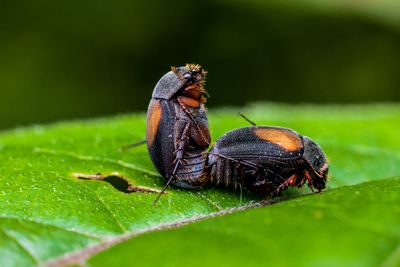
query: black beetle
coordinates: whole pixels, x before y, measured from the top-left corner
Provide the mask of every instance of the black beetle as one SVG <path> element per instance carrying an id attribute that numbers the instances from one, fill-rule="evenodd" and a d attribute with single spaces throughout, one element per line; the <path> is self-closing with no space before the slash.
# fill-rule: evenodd
<path id="1" fill-rule="evenodd" d="M 233 130 L 225 134 L 220 138 L 216 142 L 209 153 L 206 172 L 210 174 L 210 184 L 223 184 L 227 186 L 243 186 L 249 191 L 265 197 L 273 195 L 285 189 L 289 186 L 295 186 L 300 187 L 307 183 L 311 190 L 316 189 L 320 191 L 325 188 L 328 170 L 327 158 L 319 146 L 309 138 L 301 135 L 290 129 L 277 127 L 261 126 L 252 126 Z"/>
<path id="2" fill-rule="evenodd" d="M 204 105 L 207 94 L 204 88 L 206 72 L 199 65 L 191 64 L 178 68 L 172 67 L 170 72 L 166 73 L 155 86 L 148 109 L 147 120 L 146 140 L 149 153 L 153 163 L 160 173 L 167 181 L 165 189 L 169 183 L 179 187 L 190 189 L 199 188 L 208 182 L 208 176 L 204 172 L 205 164 L 207 156 L 206 152 L 210 144 L 210 135 L 208 127 L 208 122 Z"/>

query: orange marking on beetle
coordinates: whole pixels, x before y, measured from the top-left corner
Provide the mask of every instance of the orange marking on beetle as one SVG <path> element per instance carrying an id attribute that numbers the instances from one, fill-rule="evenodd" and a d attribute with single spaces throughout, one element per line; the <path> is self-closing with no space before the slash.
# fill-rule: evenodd
<path id="1" fill-rule="evenodd" d="M 147 120 L 147 132 L 146 137 L 148 145 L 152 145 L 156 136 L 162 112 L 161 110 L 161 106 L 159 101 L 158 101 L 153 102 L 153 103 L 149 109 L 149 114 Z"/>
<path id="2" fill-rule="evenodd" d="M 186 106 L 198 108 L 200 105 L 200 101 L 197 100 L 189 97 L 183 96 L 179 96 L 178 99 L 178 101 L 182 104 Z"/>
<path id="3" fill-rule="evenodd" d="M 255 128 L 254 131 L 255 135 L 259 138 L 266 141 L 276 144 L 289 151 L 295 151 L 299 150 L 303 147 L 303 143 L 301 139 L 295 134 L 286 130 L 282 129 L 271 129 Z"/>
<path id="4" fill-rule="evenodd" d="M 185 88 L 185 93 L 190 97 L 194 99 L 199 100 L 201 98 L 202 94 L 201 86 L 198 84 L 194 84 Z"/>

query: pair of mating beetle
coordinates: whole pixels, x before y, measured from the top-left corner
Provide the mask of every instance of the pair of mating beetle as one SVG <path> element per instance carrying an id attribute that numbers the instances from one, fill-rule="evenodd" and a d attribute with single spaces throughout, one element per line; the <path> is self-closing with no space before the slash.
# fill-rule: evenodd
<path id="1" fill-rule="evenodd" d="M 285 128 L 265 126 L 253 126 L 236 129 L 225 134 L 208 150 L 211 141 L 205 107 L 207 93 L 204 87 L 206 72 L 199 65 L 189 64 L 182 67 L 173 68 L 160 79 L 154 89 L 148 110 L 146 140 L 150 156 L 156 168 L 167 181 L 164 191 L 169 184 L 186 189 L 200 189 L 207 185 L 220 184 L 237 187 L 243 187 L 249 191 L 265 197 L 274 195 L 290 186 L 302 187 L 306 182 L 312 191 L 314 187 L 318 192 L 325 188 L 328 170 L 328 165 L 326 157 L 319 146 L 307 137 Z"/>

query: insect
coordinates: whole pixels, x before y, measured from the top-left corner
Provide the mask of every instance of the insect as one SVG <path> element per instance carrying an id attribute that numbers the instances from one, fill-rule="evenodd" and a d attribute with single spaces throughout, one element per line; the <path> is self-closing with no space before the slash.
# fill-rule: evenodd
<path id="1" fill-rule="evenodd" d="M 251 126 L 233 130 L 225 134 L 215 142 L 209 153 L 206 172 L 209 173 L 211 184 L 223 184 L 227 186 L 243 187 L 249 191 L 265 197 L 274 195 L 290 186 L 302 187 L 306 182 L 312 191 L 316 190 L 320 191 L 325 188 L 327 178 L 328 168 L 327 158 L 319 146 L 309 138 L 301 135 L 290 129 L 266 126 Z"/>
<path id="2" fill-rule="evenodd" d="M 147 120 L 146 141 L 148 149 L 152 162 L 160 173 L 167 181 L 164 191 L 170 183 L 176 186 L 183 188 L 192 189 L 199 188 L 208 183 L 208 176 L 204 171 L 207 155 L 206 153 L 210 144 L 210 135 L 208 127 L 208 121 L 204 104 L 206 100 L 207 93 L 204 87 L 206 72 L 200 65 L 190 64 L 186 64 L 186 66 L 178 67 L 174 67 L 159 80 L 154 89 L 148 109 Z"/>
<path id="3" fill-rule="evenodd" d="M 148 109 L 147 119 L 146 142 L 150 156 L 156 168 L 167 181 L 165 186 L 155 201 L 155 204 L 169 184 L 186 189 L 199 189 L 217 184 L 223 184 L 227 186 L 243 187 L 249 191 L 265 197 L 274 195 L 290 186 L 302 187 L 306 183 L 312 191 L 320 191 L 325 188 L 328 170 L 327 158 L 319 146 L 309 138 L 301 135 L 290 129 L 267 126 L 257 126 L 245 117 L 253 126 L 236 129 L 227 133 L 218 139 L 209 152 L 208 149 L 211 141 L 205 107 L 207 93 L 204 88 L 206 72 L 199 65 L 188 64 L 179 68 L 172 67 L 170 72 L 166 73 L 155 86 Z"/>

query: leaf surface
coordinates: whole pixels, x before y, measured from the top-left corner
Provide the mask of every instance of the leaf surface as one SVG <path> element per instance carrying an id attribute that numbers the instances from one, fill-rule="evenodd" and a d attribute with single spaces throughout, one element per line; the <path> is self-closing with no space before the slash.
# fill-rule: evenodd
<path id="1" fill-rule="evenodd" d="M 175 266 L 182 262 L 166 257 L 162 244 L 173 250 L 182 251 L 181 244 L 192 243 L 192 248 L 202 255 L 200 247 L 220 248 L 218 252 L 206 254 L 207 260 L 218 263 L 234 254 L 236 259 L 242 255 L 240 247 L 244 249 L 243 256 L 255 263 L 261 260 L 292 266 L 296 263 L 311 266 L 332 254 L 332 264 L 337 260 L 362 266 L 367 261 L 373 265 L 387 260 L 398 244 L 399 206 L 398 181 L 395 177 L 400 175 L 400 144 L 398 137 L 400 126 L 400 107 L 396 105 L 340 106 L 323 106 L 259 104 L 240 110 L 259 125 L 278 125 L 292 128 L 318 142 L 327 154 L 330 161 L 331 171 L 327 190 L 321 194 L 302 196 L 309 193 L 308 189 L 290 190 L 281 197 L 282 203 L 195 224 L 178 230 L 147 234 L 123 243 L 89 261 L 93 266 L 102 265 L 109 253 L 115 253 L 121 261 L 144 256 L 152 244 L 158 248 L 152 251 L 150 263 L 156 264 L 163 260 Z M 143 139 L 145 131 L 145 114 L 139 114 L 84 121 L 63 122 L 47 126 L 35 126 L 3 132 L 0 136 L 0 259 L 2 266 L 29 266 L 45 263 L 76 262 L 99 251 L 90 249 L 122 241 L 140 233 L 173 227 L 203 218 L 235 212 L 230 209 L 257 205 L 258 199 L 246 193 L 240 199 L 240 192 L 221 188 L 212 188 L 198 192 L 170 188 L 154 208 L 152 204 L 157 194 L 140 192 L 124 193 L 104 181 L 90 181 L 77 179 L 73 173 L 102 174 L 118 173 L 134 185 L 161 189 L 164 183 L 151 164 L 145 145 L 121 153 L 120 147 Z M 237 115 L 238 109 L 221 109 L 209 112 L 210 126 L 214 141 L 226 131 L 249 125 Z M 228 248 L 233 249 L 223 257 L 217 255 Z M 292 261 L 281 257 L 292 254 L 297 256 Z M 356 256 L 361 252 L 369 254 L 366 258 Z M 313 261 L 311 254 L 322 255 Z M 221 247 L 220 239 L 230 246 Z M 347 247 L 340 245 L 346 242 L 352 245 Z M 184 255 L 191 258 L 193 251 Z M 124 256 L 125 249 L 131 251 Z"/>

